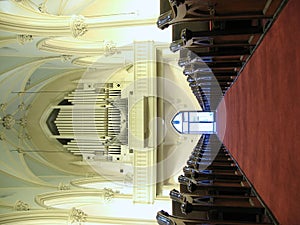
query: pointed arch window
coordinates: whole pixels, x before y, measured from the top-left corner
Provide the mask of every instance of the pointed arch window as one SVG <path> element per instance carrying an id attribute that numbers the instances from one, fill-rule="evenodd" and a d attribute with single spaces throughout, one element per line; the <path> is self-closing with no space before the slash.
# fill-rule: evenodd
<path id="1" fill-rule="evenodd" d="M 216 127 L 214 116 L 214 112 L 192 111 L 179 111 L 174 117 L 171 122 L 176 131 L 180 133 L 181 134 L 194 134 L 211 133 L 215 133 Z"/>

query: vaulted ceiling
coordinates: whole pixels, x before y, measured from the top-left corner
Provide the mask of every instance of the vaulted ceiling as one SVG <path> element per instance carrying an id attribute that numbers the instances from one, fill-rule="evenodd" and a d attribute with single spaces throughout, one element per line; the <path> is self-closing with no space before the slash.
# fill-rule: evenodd
<path id="1" fill-rule="evenodd" d="M 161 161 L 168 155 L 175 155 L 173 159 L 176 163 L 165 165 L 165 170 L 170 170 L 172 175 L 179 172 L 181 165 L 180 159 L 186 159 L 178 152 L 184 146 L 192 147 L 200 136 L 181 137 L 168 125 L 176 111 L 185 109 L 196 110 L 200 108 L 185 81 L 177 64 L 178 55 L 169 52 L 168 45 L 171 39 L 170 30 L 162 31 L 157 28 L 155 23 L 159 13 L 159 1 L 117 0 L 106 1 L 86 0 L 8 0 L 0 1 L 0 117 L 2 125 L 0 125 L 0 147 L 1 151 L 0 168 L 0 213 L 6 213 L 6 223 L 23 223 L 19 219 L 30 209 L 43 210 L 27 215 L 33 225 L 33 218 L 41 218 L 45 213 L 44 209 L 51 207 L 54 211 L 47 211 L 53 220 L 50 224 L 60 224 L 74 217 L 71 221 L 80 222 L 76 213 L 85 218 L 80 209 L 96 217 L 88 218 L 98 224 L 115 224 L 118 217 L 113 216 L 116 212 L 111 208 L 119 204 L 125 207 L 132 207 L 132 199 L 133 191 L 132 186 L 126 187 L 119 185 L 132 182 L 131 174 L 120 174 L 110 178 L 116 182 L 109 182 L 98 174 L 90 164 L 84 162 L 82 155 L 75 155 L 65 151 L 60 142 L 47 135 L 45 112 L 56 105 L 77 88 L 80 80 L 98 79 L 113 82 L 119 81 L 124 87 L 130 87 L 130 83 L 134 82 L 133 73 L 136 56 L 135 43 L 150 43 L 155 53 L 154 74 L 165 79 L 158 98 L 167 99 L 162 103 L 164 116 L 157 122 L 163 131 L 163 140 L 158 140 L 158 146 L 163 142 L 163 153 L 158 157 Z M 155 205 L 143 206 L 146 211 L 152 208 L 153 214 L 135 216 L 134 212 L 118 216 L 129 219 L 121 224 L 135 224 L 131 220 L 145 219 L 144 224 L 152 224 L 155 218 L 156 208 L 169 203 L 163 198 L 164 188 L 158 191 L 160 197 L 155 197 Z M 164 182 L 166 190 L 175 186 L 172 176 L 164 175 L 171 179 Z M 106 203 L 114 198 L 120 199 L 109 207 Z M 101 216 L 111 217 L 110 222 L 105 221 Z M 172 94 L 174 87 L 183 90 Z M 100 204 L 103 210 L 95 210 L 95 206 Z M 79 196 L 86 196 L 83 201 Z M 95 195 L 101 197 L 98 201 Z M 50 222 L 43 221 L 44 225 Z"/>

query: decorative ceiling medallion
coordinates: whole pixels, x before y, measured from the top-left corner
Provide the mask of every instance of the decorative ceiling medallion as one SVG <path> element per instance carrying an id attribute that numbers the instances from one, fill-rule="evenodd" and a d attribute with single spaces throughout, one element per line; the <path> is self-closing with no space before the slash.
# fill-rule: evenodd
<path id="1" fill-rule="evenodd" d="M 71 61 L 73 56 L 71 55 L 61 55 L 61 61 L 63 62 L 67 62 Z"/>
<path id="2" fill-rule="evenodd" d="M 0 111 L 4 112 L 5 111 L 6 111 L 8 104 L 6 103 L 1 103 L 0 106 Z"/>
<path id="3" fill-rule="evenodd" d="M 120 54 L 121 52 L 121 51 L 117 49 L 116 45 L 117 44 L 111 41 L 106 41 L 104 44 L 104 54 L 105 56 L 109 56 L 113 55 L 117 53 Z"/>
<path id="4" fill-rule="evenodd" d="M 76 38 L 80 36 L 82 36 L 88 31 L 87 26 L 86 22 L 85 24 L 85 20 L 84 16 L 80 15 L 75 15 L 71 17 L 71 20 L 70 27 L 73 37 Z"/>
<path id="5" fill-rule="evenodd" d="M 30 209 L 29 204 L 26 203 L 20 200 L 16 202 L 14 206 L 14 209 L 17 211 L 29 211 Z"/>
<path id="6" fill-rule="evenodd" d="M 114 197 L 114 191 L 110 188 L 104 188 L 104 201 L 107 203 L 111 202 Z"/>
<path id="7" fill-rule="evenodd" d="M 3 127 L 7 128 L 5 129 L 10 129 L 14 126 L 15 122 L 15 118 L 10 114 L 5 115 L 2 119 L 2 123 Z"/>
<path id="8" fill-rule="evenodd" d="M 69 216 L 69 220 L 71 224 L 79 224 L 79 225 L 87 220 L 87 214 L 82 211 L 82 210 L 74 208 L 72 208 Z"/>
<path id="9" fill-rule="evenodd" d="M 65 190 L 70 190 L 71 189 L 70 186 L 71 185 L 65 184 L 62 182 L 61 181 L 58 185 L 58 190 L 64 191 Z"/>
<path id="10" fill-rule="evenodd" d="M 32 35 L 24 34 L 18 34 L 17 36 L 17 40 L 19 44 L 23 45 L 27 43 L 29 43 L 33 41 L 33 37 Z"/>

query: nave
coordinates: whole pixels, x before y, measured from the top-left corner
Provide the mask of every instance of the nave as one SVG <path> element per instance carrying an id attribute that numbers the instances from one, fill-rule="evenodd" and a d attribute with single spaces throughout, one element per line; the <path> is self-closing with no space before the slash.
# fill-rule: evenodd
<path id="1" fill-rule="evenodd" d="M 183 174 L 178 177 L 180 185 L 180 190 L 173 189 L 170 193 L 170 198 L 172 201 L 172 215 L 162 210 L 157 213 L 157 221 L 159 225 L 174 224 L 182 225 L 205 224 L 213 225 L 220 224 L 232 224 L 236 225 L 249 224 L 276 224 L 278 223 L 270 211 L 264 204 L 262 200 L 258 195 L 224 145 L 222 144 L 217 136 L 213 134 L 203 134 L 199 140 L 196 146 L 191 153 L 186 165 L 183 169 Z"/>
<path id="2" fill-rule="evenodd" d="M 297 210 L 300 198 L 297 189 L 300 180 L 295 177 L 295 171 L 299 171 L 299 159 L 296 146 L 298 142 L 296 125 L 298 120 L 299 110 L 297 106 L 299 79 L 299 44 L 294 37 L 298 35 L 291 30 L 298 30 L 299 24 L 299 17 L 296 12 L 300 7 L 298 1 L 262 1 L 258 2 L 242 1 L 229 3 L 224 1 L 161 1 L 161 15 L 158 21 L 158 27 L 162 29 L 172 29 L 173 35 L 173 42 L 169 45 L 172 51 L 180 51 L 181 57 L 178 64 L 183 67 L 183 72 L 204 110 L 212 111 L 216 110 L 218 131 L 217 132 L 223 147 L 233 158 L 226 160 L 227 167 L 233 169 L 229 166 L 231 159 L 235 162 L 239 172 L 224 182 L 219 182 L 217 178 L 224 179 L 223 173 L 220 178 L 216 171 L 209 170 L 210 176 L 197 175 L 204 172 L 196 167 L 206 160 L 202 154 L 195 163 L 195 148 L 184 170 L 184 174 L 178 178 L 181 183 L 181 189 L 170 192 L 170 196 L 173 202 L 173 212 L 160 211 L 157 215 L 158 224 L 298 224 L 300 220 Z M 224 198 L 224 193 L 213 196 L 208 192 L 215 185 L 220 185 L 222 191 L 240 189 L 242 197 L 236 197 L 234 192 Z M 207 74 L 208 69 L 215 77 L 221 88 L 215 88 L 215 84 L 208 81 Z M 224 162 L 220 162 L 218 157 L 207 167 L 224 166 Z M 220 90 L 225 97 L 219 102 L 214 93 Z M 265 216 L 257 214 L 251 219 L 249 215 L 253 212 L 258 213 L 260 208 Z M 254 190 L 252 194 L 241 192 L 248 188 Z M 237 181 L 239 173 L 243 174 L 245 181 L 241 180 Z M 249 214 L 245 216 L 246 209 L 248 204 Z M 202 185 L 205 192 L 198 191 Z M 236 212 L 232 218 L 230 212 Z"/>

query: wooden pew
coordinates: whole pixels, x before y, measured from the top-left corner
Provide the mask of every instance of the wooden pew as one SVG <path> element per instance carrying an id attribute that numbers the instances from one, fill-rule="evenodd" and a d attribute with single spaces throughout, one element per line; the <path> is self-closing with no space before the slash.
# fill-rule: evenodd
<path id="1" fill-rule="evenodd" d="M 234 181 L 230 182 L 228 181 L 224 182 L 218 181 L 214 182 L 213 180 L 200 181 L 196 181 L 192 179 L 182 175 L 178 177 L 178 180 L 181 185 L 180 186 L 180 192 L 188 193 L 187 192 L 198 194 L 209 195 L 249 195 L 251 191 L 251 189 L 248 183 L 243 181 L 239 182 Z"/>
<path id="2" fill-rule="evenodd" d="M 273 224 L 268 222 L 259 223 L 243 221 L 229 221 L 213 220 L 213 221 L 206 219 L 194 219 L 181 217 L 169 215 L 168 213 L 162 210 L 157 213 L 156 219 L 158 224 L 161 225 L 268 225 Z"/>
<path id="3" fill-rule="evenodd" d="M 202 217 L 206 217 L 210 220 L 219 219 L 228 220 L 228 219 L 240 221 L 241 219 L 241 214 L 249 220 L 253 220 L 253 222 L 261 222 L 264 214 L 265 214 L 265 210 L 263 206 L 258 199 L 254 196 L 239 196 L 217 195 L 213 196 L 201 195 L 197 195 L 184 193 L 184 194 L 176 190 L 172 190 L 170 193 L 170 198 L 175 202 L 179 203 L 182 214 L 187 215 L 195 211 L 205 213 Z M 234 215 L 239 214 L 238 217 Z"/>
<path id="4" fill-rule="evenodd" d="M 275 0 L 271 1 L 265 0 L 247 0 L 241 1 L 237 0 L 233 0 L 229 2 L 225 0 L 217 0 L 213 1 L 201 0 L 170 0 L 170 10 L 160 15 L 157 21 L 157 25 L 160 29 L 164 29 L 171 25 L 181 23 L 185 23 L 195 21 L 206 21 L 210 22 L 212 28 L 217 21 L 236 20 L 267 19 L 271 19 L 280 5 L 282 0 Z"/>
<path id="5" fill-rule="evenodd" d="M 183 168 L 184 176 L 194 179 L 202 178 L 200 179 L 219 180 L 234 180 L 243 181 L 244 179 L 243 175 L 238 171 L 240 170 L 216 170 L 218 169 L 212 170 L 207 169 L 203 170 L 199 170 L 192 168 L 188 166 L 186 166 Z"/>

